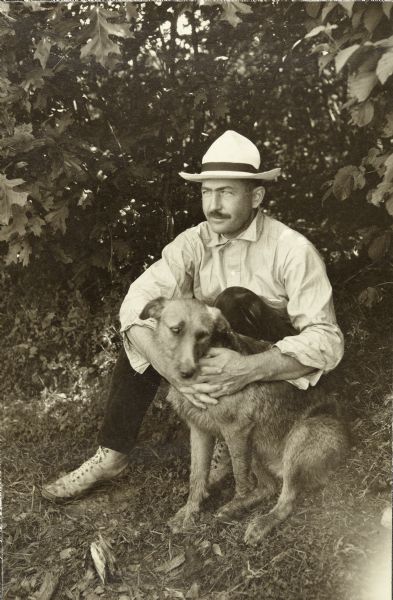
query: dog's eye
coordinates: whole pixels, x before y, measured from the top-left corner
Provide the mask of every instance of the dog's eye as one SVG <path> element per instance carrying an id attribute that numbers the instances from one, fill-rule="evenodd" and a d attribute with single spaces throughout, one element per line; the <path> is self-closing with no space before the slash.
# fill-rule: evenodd
<path id="1" fill-rule="evenodd" d="M 179 334 L 181 330 L 180 327 L 172 327 L 170 328 L 173 334 L 178 335 Z"/>
<path id="2" fill-rule="evenodd" d="M 202 341 L 206 339 L 209 335 L 209 333 L 207 332 L 197 332 L 195 336 L 198 341 Z"/>

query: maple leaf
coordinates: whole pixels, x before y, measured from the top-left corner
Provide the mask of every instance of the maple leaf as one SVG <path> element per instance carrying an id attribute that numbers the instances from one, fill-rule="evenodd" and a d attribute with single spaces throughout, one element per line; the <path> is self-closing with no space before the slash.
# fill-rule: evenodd
<path id="1" fill-rule="evenodd" d="M 53 76 L 52 70 L 48 69 L 43 70 L 40 66 L 31 70 L 23 81 L 21 86 L 25 91 L 29 91 L 30 87 L 33 91 L 34 90 L 42 88 L 45 86 L 45 82 L 44 77 L 49 77 Z"/>
<path id="2" fill-rule="evenodd" d="M 24 240 L 14 242 L 9 245 L 8 253 L 5 259 L 5 263 L 8 265 L 15 263 L 22 262 L 23 266 L 27 266 L 29 262 L 29 258 L 32 250 L 31 246 L 27 239 L 22 239 Z"/>
<path id="3" fill-rule="evenodd" d="M 108 55 L 113 54 L 119 55 L 121 52 L 119 45 L 110 39 L 109 35 L 113 35 L 117 37 L 125 38 L 134 37 L 134 34 L 129 30 L 129 26 L 125 24 L 112 23 L 107 20 L 106 16 L 116 16 L 117 13 L 108 12 L 101 8 L 97 7 L 92 10 L 95 13 L 91 39 L 82 47 L 80 55 L 82 59 L 92 55 L 103 67 L 110 67 L 113 58 Z"/>
<path id="4" fill-rule="evenodd" d="M 44 224 L 45 226 L 45 221 L 38 216 L 36 215 L 29 219 L 28 224 L 31 231 L 37 237 L 41 235 L 42 227 Z"/>
<path id="5" fill-rule="evenodd" d="M 67 128 L 72 124 L 74 123 L 74 119 L 70 112 L 66 112 L 58 119 L 56 119 L 56 133 L 62 135 Z"/>
<path id="6" fill-rule="evenodd" d="M 15 205 L 24 206 L 27 201 L 28 192 L 24 192 L 16 190 L 14 188 L 24 183 L 23 179 L 8 180 L 5 175 L 0 174 L 0 224 L 8 224 L 12 215 L 11 205 Z"/>
<path id="7" fill-rule="evenodd" d="M 237 14 L 238 13 L 247 14 L 252 12 L 251 7 L 239 1 L 235 1 L 226 3 L 222 6 L 223 10 L 223 13 L 220 20 L 225 20 L 229 23 L 235 28 L 242 20 Z"/>
<path id="8" fill-rule="evenodd" d="M 14 205 L 12 209 L 12 226 L 11 233 L 16 233 L 22 237 L 26 232 L 26 225 L 28 221 L 28 218 L 24 209 L 20 206 Z"/>
<path id="9" fill-rule="evenodd" d="M 45 69 L 50 53 L 52 45 L 50 41 L 47 37 L 43 37 L 37 45 L 33 58 L 39 60 L 40 63 L 43 70 Z"/>
<path id="10" fill-rule="evenodd" d="M 55 231 L 60 230 L 64 234 L 66 230 L 66 220 L 68 216 L 69 211 L 65 203 L 55 210 L 48 213 L 45 217 L 45 221 L 50 224 Z"/>

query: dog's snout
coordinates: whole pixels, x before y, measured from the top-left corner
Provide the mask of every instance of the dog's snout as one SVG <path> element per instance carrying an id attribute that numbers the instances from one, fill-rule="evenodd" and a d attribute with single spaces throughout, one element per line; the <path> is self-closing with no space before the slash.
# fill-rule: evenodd
<path id="1" fill-rule="evenodd" d="M 194 374 L 196 369 L 193 367 L 181 367 L 179 371 L 182 378 L 187 379 L 191 378 Z"/>

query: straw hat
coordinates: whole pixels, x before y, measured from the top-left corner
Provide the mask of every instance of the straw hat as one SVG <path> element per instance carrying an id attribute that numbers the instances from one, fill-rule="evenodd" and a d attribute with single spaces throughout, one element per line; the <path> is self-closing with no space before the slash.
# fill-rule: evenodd
<path id="1" fill-rule="evenodd" d="M 197 174 L 191 174 L 180 171 L 179 175 L 188 181 L 201 182 L 208 179 L 243 179 L 272 181 L 277 179 L 281 172 L 280 168 L 259 172 L 260 164 L 260 155 L 256 146 L 247 138 L 232 130 L 228 130 L 217 139 L 213 143 L 202 158 L 202 164 L 201 173 Z"/>

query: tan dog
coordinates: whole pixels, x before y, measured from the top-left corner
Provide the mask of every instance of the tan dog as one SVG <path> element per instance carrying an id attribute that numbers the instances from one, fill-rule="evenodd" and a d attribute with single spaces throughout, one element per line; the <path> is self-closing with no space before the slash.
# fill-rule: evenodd
<path id="1" fill-rule="evenodd" d="M 191 464 L 189 497 L 186 503 L 169 522 L 173 531 L 178 531 L 192 524 L 203 500 L 208 494 L 207 484 L 215 437 L 222 436 L 229 447 L 235 481 L 235 496 L 230 502 L 218 510 L 218 518 L 230 518 L 257 505 L 276 492 L 276 479 L 281 478 L 283 482 L 281 492 L 276 505 L 268 514 L 255 516 L 248 525 L 244 538 L 247 544 L 255 544 L 292 512 L 295 499 L 305 486 L 319 487 L 324 484 L 331 469 L 341 462 L 348 447 L 346 428 L 337 415 L 335 404 L 328 400 L 323 392 L 317 388 L 301 391 L 286 382 L 258 382 L 248 385 L 241 392 L 220 397 L 217 405 L 209 405 L 206 410 L 198 409 L 173 387 L 169 390 L 168 399 L 180 416 L 189 425 L 191 432 Z M 157 321 L 156 336 L 157 343 L 170 359 L 178 376 L 189 379 L 198 372 L 198 360 L 213 346 L 227 347 L 244 354 L 260 353 L 271 347 L 270 343 L 255 340 L 234 332 L 220 310 L 209 307 L 194 299 L 169 300 L 158 298 L 146 304 L 140 318 L 154 317 Z"/>

